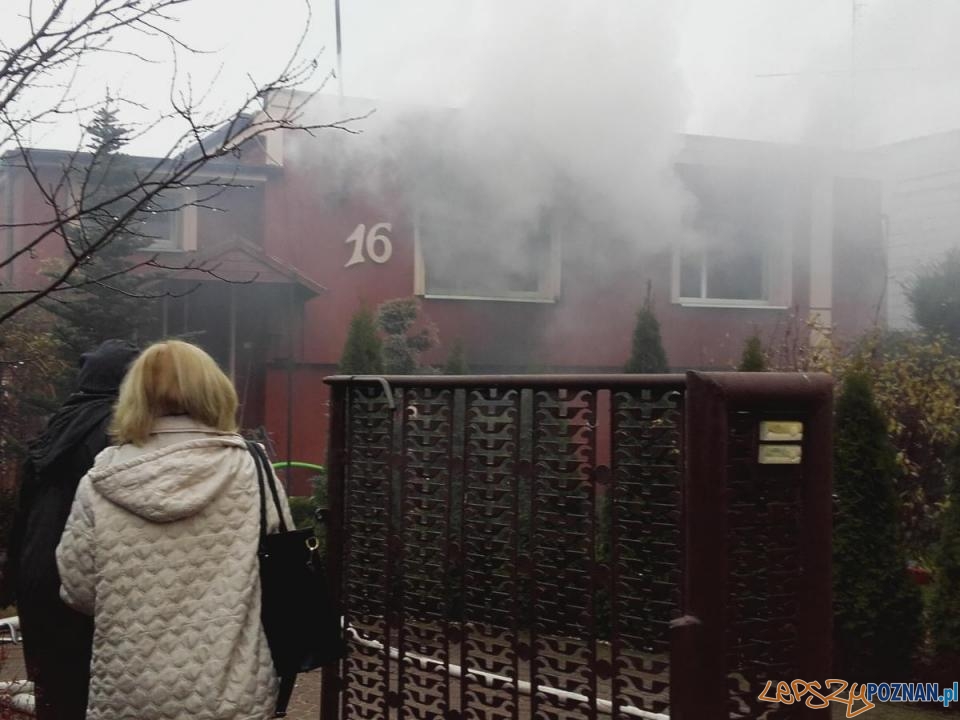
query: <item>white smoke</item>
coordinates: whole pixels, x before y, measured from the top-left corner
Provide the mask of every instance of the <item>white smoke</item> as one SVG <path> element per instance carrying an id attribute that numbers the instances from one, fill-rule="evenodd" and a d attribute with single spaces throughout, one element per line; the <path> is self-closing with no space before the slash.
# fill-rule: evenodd
<path id="1" fill-rule="evenodd" d="M 804 143 L 827 147 L 862 148 L 960 127 L 960 97 L 952 89 L 960 60 L 960 45 L 955 40 L 955 29 L 960 21 L 960 4 L 952 0 L 708 0 L 687 0 L 682 22 L 681 61 L 692 89 L 693 109 L 691 128 L 694 132 L 777 142 Z"/>
<path id="2" fill-rule="evenodd" d="M 545 209 L 560 213 L 565 223 L 575 216 L 579 238 L 589 241 L 596 235 L 583 229 L 602 226 L 607 236 L 618 236 L 649 247 L 671 240 L 677 233 L 686 197 L 673 172 L 687 110 L 686 90 L 676 62 L 677 26 L 672 4 L 651 0 L 609 0 L 589 4 L 578 0 L 441 0 L 404 3 L 402 9 L 378 5 L 387 16 L 366 16 L 372 27 L 346 23 L 346 94 L 376 86 L 376 116 L 363 124 L 364 134 L 334 142 L 325 137 L 301 149 L 316 154 L 320 144 L 337 147 L 337 166 L 369 182 L 381 181 L 384 166 L 393 168 L 388 181 L 401 183 L 420 213 L 440 213 L 460 217 L 466 225 L 483 226 L 488 246 L 505 237 L 497 252 L 508 257 L 514 230 L 535 227 Z M 366 32 L 381 38 L 375 53 L 357 58 L 349 53 L 350 36 Z M 325 115 L 336 114 L 337 105 L 329 97 L 323 104 Z M 395 35 L 384 29 L 402 19 L 403 32 Z M 564 249 L 578 243 L 567 234 Z"/>

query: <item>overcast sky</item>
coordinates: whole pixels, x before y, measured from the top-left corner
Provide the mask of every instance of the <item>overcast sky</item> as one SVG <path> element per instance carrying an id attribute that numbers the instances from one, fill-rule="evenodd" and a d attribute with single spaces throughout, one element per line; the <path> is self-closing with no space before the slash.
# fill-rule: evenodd
<path id="1" fill-rule="evenodd" d="M 344 56 L 343 86 L 347 95 L 448 105 L 469 102 L 477 84 L 497 82 L 515 69 L 520 74 L 569 45 L 579 61 L 568 72 L 570 103 L 586 88 L 602 87 L 610 99 L 602 111 L 615 112 L 616 98 L 632 80 L 612 71 L 604 52 L 636 59 L 637 77 L 650 96 L 663 95 L 679 130 L 765 140 L 866 145 L 960 127 L 960 95 L 955 80 L 960 64 L 960 44 L 954 40 L 960 19 L 959 0 L 860 0 L 854 30 L 850 0 L 592 0 L 588 3 L 569 0 L 342 0 Z M 182 10 L 178 33 L 189 42 L 212 52 L 205 56 L 179 59 L 181 80 L 189 70 L 196 88 L 215 78 L 213 99 L 226 100 L 244 88 L 248 72 L 263 79 L 275 71 L 289 54 L 307 16 L 303 0 L 194 0 Z M 159 62 L 150 68 L 114 57 L 91 66 L 81 85 L 88 95 L 102 97 L 104 82 L 115 93 L 155 108 L 165 104 L 172 64 L 168 48 L 160 44 L 149 49 Z M 315 0 L 307 51 L 328 47 L 320 68 L 334 66 L 333 0 Z M 16 39 L 13 12 L 26 6 L 25 0 L 4 0 L 0 13 L 0 29 L 7 44 Z M 37 129 L 35 144 L 64 145 L 69 134 Z M 489 65 L 499 74 L 484 79 L 482 70 Z M 581 34 L 593 44 L 578 46 Z"/>

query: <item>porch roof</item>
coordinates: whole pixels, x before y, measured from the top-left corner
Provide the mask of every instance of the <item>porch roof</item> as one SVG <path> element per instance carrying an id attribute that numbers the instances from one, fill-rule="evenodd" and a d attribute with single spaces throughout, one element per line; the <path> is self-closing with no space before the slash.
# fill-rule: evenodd
<path id="1" fill-rule="evenodd" d="M 167 270 L 161 279 L 165 281 L 223 282 L 247 284 L 254 283 L 293 284 L 304 301 L 327 291 L 325 287 L 300 273 L 296 268 L 264 252 L 262 248 L 243 240 L 237 239 L 183 255 L 182 262 L 172 262 L 167 258 L 160 260 Z"/>

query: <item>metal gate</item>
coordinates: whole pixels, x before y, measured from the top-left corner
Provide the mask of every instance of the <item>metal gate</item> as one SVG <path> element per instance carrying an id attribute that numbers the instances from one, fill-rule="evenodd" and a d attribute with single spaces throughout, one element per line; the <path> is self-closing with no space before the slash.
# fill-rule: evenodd
<path id="1" fill-rule="evenodd" d="M 830 655 L 831 383 L 826 376 L 791 374 L 690 373 L 682 375 L 331 377 L 329 571 L 344 612 L 350 655 L 337 667 L 324 669 L 322 719 L 634 718 L 696 720 L 805 716 L 806 708 L 758 701 L 766 680 L 826 679 Z"/>

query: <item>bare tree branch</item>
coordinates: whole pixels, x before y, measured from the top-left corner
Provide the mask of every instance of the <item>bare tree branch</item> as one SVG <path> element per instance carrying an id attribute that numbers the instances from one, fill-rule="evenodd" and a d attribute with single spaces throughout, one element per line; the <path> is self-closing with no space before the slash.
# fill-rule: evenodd
<path id="1" fill-rule="evenodd" d="M 272 132 L 289 131 L 311 133 L 330 129 L 354 135 L 366 114 L 329 122 L 306 122 L 305 105 L 313 95 L 295 92 L 314 77 L 319 66 L 317 57 L 303 57 L 310 17 L 309 0 L 305 0 L 308 21 L 284 66 L 270 79 L 258 82 L 251 77 L 249 89 L 229 108 L 215 114 L 203 110 L 220 73 L 197 94 L 190 76 L 181 81 L 177 52 L 204 53 L 183 41 L 175 32 L 176 10 L 192 0 L 56 0 L 40 15 L 30 2 L 25 15 L 29 36 L 21 41 L 0 41 L 0 148 L 11 143 L 14 149 L 4 156 L 0 168 L 25 173 L 45 207 L 46 218 L 3 218 L 0 228 L 19 233 L 17 245 L 0 257 L 1 270 L 51 244 L 62 246 L 64 263 L 41 286 L 28 290 L 0 287 L 0 295 L 15 298 L 13 304 L 0 309 L 0 324 L 40 301 L 95 284 L 127 295 L 131 291 L 111 285 L 118 275 L 128 272 L 191 270 L 227 282 L 239 282 L 219 275 L 216 267 L 167 267 L 155 257 L 131 261 L 122 271 L 73 281 L 74 275 L 119 236 L 152 239 L 142 228 L 144 214 L 177 212 L 189 206 L 219 211 L 213 201 L 227 188 L 249 187 L 237 177 L 241 150 Z M 82 150 L 82 143 L 72 152 L 64 153 L 60 167 L 50 168 L 49 157 L 30 149 L 26 131 L 66 115 L 73 116 L 87 108 L 73 100 L 73 88 L 85 57 L 112 52 L 136 62 L 154 63 L 147 53 L 115 46 L 115 38 L 132 33 L 168 41 L 174 62 L 167 109 L 138 131 L 144 134 L 163 121 L 179 121 L 182 129 L 165 151 L 152 158 L 133 158 L 137 166 L 133 179 L 118 188 L 109 183 L 112 159 Z M 54 101 L 31 108 L 26 92 L 45 85 L 59 90 Z M 169 204 L 171 191 L 192 190 L 191 201 Z M 68 68 L 66 80 L 56 80 Z M 321 88 L 333 75 L 322 78 Z"/>

